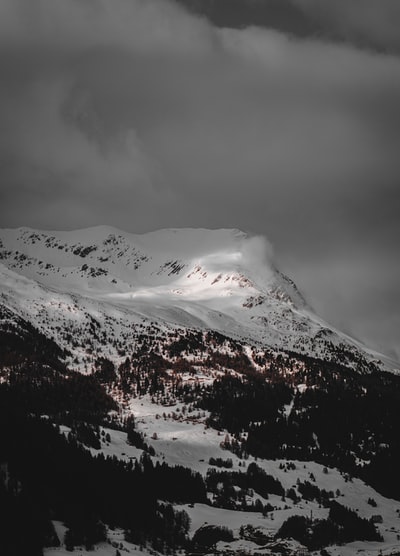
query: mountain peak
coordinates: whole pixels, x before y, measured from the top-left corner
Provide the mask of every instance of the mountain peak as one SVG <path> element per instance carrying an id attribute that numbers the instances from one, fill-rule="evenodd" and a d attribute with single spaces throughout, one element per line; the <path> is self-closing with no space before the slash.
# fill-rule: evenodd
<path id="1" fill-rule="evenodd" d="M 0 231 L 0 259 L 4 266 L 2 274 L 2 293 L 9 306 L 34 320 L 42 317 L 44 326 L 51 322 L 58 328 L 57 320 L 73 323 L 93 318 L 102 323 L 102 327 L 111 327 L 117 335 L 120 320 L 129 326 L 145 321 L 161 323 L 166 326 L 180 326 L 214 330 L 230 336 L 250 339 L 254 343 L 292 351 L 306 351 L 319 357 L 341 344 L 345 345 L 351 360 L 362 347 L 314 315 L 292 281 L 274 266 L 271 246 L 264 237 L 251 235 L 236 229 L 162 229 L 143 234 L 131 234 L 106 225 L 96 227 L 72 231 L 37 231 L 27 228 Z"/>
<path id="2" fill-rule="evenodd" d="M 2 234 L 3 258 L 14 271 L 17 267 L 46 286 L 55 278 L 53 269 L 64 269 L 56 278 L 58 284 L 52 283 L 52 287 L 60 288 L 67 278 L 67 290 L 73 275 L 90 268 L 90 278 L 110 277 L 110 282 L 107 293 L 111 295 L 115 291 L 139 297 L 144 285 L 148 296 L 151 288 L 165 296 L 179 289 L 190 297 L 190 291 L 195 297 L 201 288 L 201 299 L 207 299 L 207 287 L 211 288 L 209 297 L 214 298 L 218 290 L 218 296 L 230 297 L 235 289 L 253 286 L 254 293 L 266 293 L 266 288 L 279 285 L 285 287 L 272 262 L 272 249 L 265 238 L 250 235 L 237 229 L 200 229 L 190 228 L 158 230 L 143 234 L 133 234 L 107 226 L 98 226 L 75 231 L 48 232 L 22 228 L 15 230 L 5 230 Z M 78 290 L 82 285 L 87 289 L 83 276 L 76 275 L 75 286 Z M 91 280 L 91 288 L 94 293 L 98 287 L 103 291 L 105 284 Z"/>

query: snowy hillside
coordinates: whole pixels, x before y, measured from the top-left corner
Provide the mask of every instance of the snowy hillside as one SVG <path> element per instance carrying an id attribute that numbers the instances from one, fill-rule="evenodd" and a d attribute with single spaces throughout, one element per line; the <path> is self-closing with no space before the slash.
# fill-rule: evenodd
<path id="1" fill-rule="evenodd" d="M 240 338 L 252 344 L 297 352 L 333 360 L 339 348 L 346 363 L 354 368 L 365 369 L 368 363 L 383 360 L 387 368 L 396 370 L 397 364 L 373 352 L 330 327 L 311 311 L 293 282 L 277 270 L 271 260 L 269 246 L 262 237 L 250 237 L 238 230 L 171 229 L 136 236 L 106 226 L 70 232 L 41 232 L 28 229 L 2 230 L 0 234 L 0 267 L 2 303 L 9 309 L 53 336 L 64 347 L 68 346 L 56 331 L 69 326 L 71 333 L 83 337 L 93 318 L 107 335 L 119 335 L 133 327 L 154 321 L 165 326 L 216 330 L 231 337 Z M 80 359 L 82 353 L 75 349 L 73 354 Z"/>
<path id="2" fill-rule="evenodd" d="M 59 556 L 96 553 L 105 556 L 179 554 L 275 555 L 294 556 L 399 556 L 400 547 L 400 448 L 399 431 L 400 378 L 396 363 L 386 360 L 323 322 L 310 309 L 293 282 L 274 267 L 266 240 L 235 230 L 164 230 L 136 236 L 106 226 L 71 232 L 43 232 L 26 229 L 0 231 L 0 522 L 0 554 Z"/>

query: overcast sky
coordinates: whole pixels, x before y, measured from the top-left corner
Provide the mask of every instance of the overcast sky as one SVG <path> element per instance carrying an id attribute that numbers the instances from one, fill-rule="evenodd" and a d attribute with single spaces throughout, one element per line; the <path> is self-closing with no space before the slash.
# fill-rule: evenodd
<path id="1" fill-rule="evenodd" d="M 273 246 L 278 267 L 292 276 L 319 315 L 372 346 L 400 359 L 400 215 L 400 1 L 392 0 L 282 0 L 278 14 L 275 0 L 158 0 L 0 0 L 0 226 L 5 227 L 28 226 L 45 229 L 69 229 L 107 223 L 137 233 L 164 227 L 233 227 L 267 236 Z"/>

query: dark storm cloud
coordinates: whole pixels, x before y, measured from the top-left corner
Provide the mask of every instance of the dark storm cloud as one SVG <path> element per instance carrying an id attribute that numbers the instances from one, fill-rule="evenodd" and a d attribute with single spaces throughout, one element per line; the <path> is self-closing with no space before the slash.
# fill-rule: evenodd
<path id="1" fill-rule="evenodd" d="M 323 31 L 314 18 L 310 18 L 306 11 L 300 6 L 296 5 L 295 0 L 179 0 L 175 0 L 183 7 L 207 18 L 216 26 L 242 29 L 251 26 L 265 27 L 300 37 L 309 36 Z"/>
<path id="2" fill-rule="evenodd" d="M 366 287 L 370 274 L 363 272 L 369 259 L 399 275 L 397 239 L 399 235 L 398 202 L 400 125 L 398 106 L 400 91 L 400 61 L 397 57 L 364 51 L 344 45 L 292 39 L 276 31 L 257 28 L 217 29 L 166 0 L 4 0 L 0 5 L 0 141 L 1 217 L 3 226 L 28 225 L 47 228 L 70 228 L 106 223 L 137 232 L 171 226 L 239 227 L 266 234 L 276 246 L 284 267 L 298 277 L 307 294 L 317 290 L 321 276 L 326 285 L 330 274 L 321 270 L 334 268 L 335 284 L 342 282 L 358 293 L 357 281 L 367 288 L 355 307 L 337 315 L 333 298 L 319 307 L 325 315 L 341 323 L 347 316 L 366 324 L 361 300 L 376 290 Z M 384 291 L 378 290 L 378 304 L 389 318 Z M 399 298 L 391 287 L 391 298 L 398 315 Z M 376 303 L 370 305 L 373 316 L 377 312 Z"/>
<path id="3" fill-rule="evenodd" d="M 306 14 L 327 29 L 346 40 L 363 45 L 391 51 L 400 52 L 400 3 L 396 0 L 293 0 L 294 4 Z"/>
<path id="4" fill-rule="evenodd" d="M 400 6 L 398 0 L 255 0 L 174 0 L 183 7 L 206 18 L 218 27 L 241 28 L 255 26 L 273 29 L 297 37 L 313 37 L 324 40 L 347 43 L 373 50 L 400 53 Z"/>

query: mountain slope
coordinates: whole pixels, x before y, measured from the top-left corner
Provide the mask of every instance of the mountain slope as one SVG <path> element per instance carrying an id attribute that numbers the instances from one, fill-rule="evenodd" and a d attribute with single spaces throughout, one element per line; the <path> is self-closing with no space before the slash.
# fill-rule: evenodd
<path id="1" fill-rule="evenodd" d="M 63 556 L 78 547 L 81 554 L 88 554 L 95 544 L 99 554 L 167 554 L 180 549 L 188 553 L 267 554 L 353 556 L 359 549 L 365 556 L 394 555 L 400 539 L 400 448 L 399 431 L 400 375 L 384 371 L 395 368 L 347 336 L 333 329 L 315 316 L 292 282 L 273 266 L 266 241 L 235 230 L 164 230 L 136 236 L 112 228 L 101 227 L 71 232 L 42 232 L 25 229 L 0 231 L 0 525 L 7 524 L 0 537 L 1 554 Z"/>
<path id="2" fill-rule="evenodd" d="M 153 321 L 168 327 L 211 329 L 246 342 L 281 350 L 288 350 L 334 361 L 341 351 L 341 363 L 364 370 L 378 359 L 385 360 L 385 368 L 394 369 L 396 365 L 335 330 L 313 314 L 292 281 L 279 272 L 270 260 L 268 243 L 261 237 L 250 237 L 238 230 L 201 230 L 197 229 L 163 230 L 141 235 L 130 234 L 108 227 L 98 227 L 72 232 L 41 232 L 28 229 L 4 230 L 0 233 L 0 271 L 2 287 L 2 304 L 51 335 L 66 349 L 72 348 L 59 331 L 69 329 L 71 334 L 89 338 L 94 327 L 100 327 L 106 336 L 128 336 L 130 329 Z M 101 350 L 101 341 L 93 337 L 96 348 Z M 81 358 L 81 352 L 73 349 L 75 356 Z"/>

